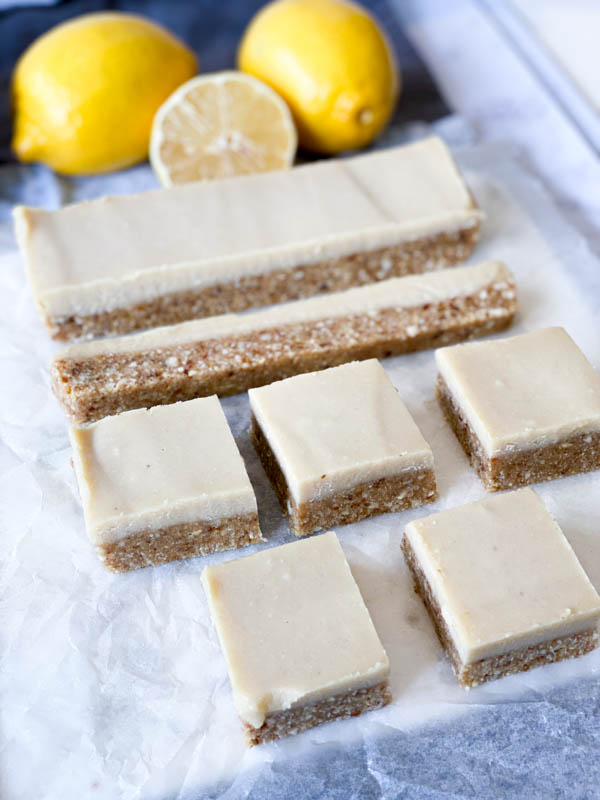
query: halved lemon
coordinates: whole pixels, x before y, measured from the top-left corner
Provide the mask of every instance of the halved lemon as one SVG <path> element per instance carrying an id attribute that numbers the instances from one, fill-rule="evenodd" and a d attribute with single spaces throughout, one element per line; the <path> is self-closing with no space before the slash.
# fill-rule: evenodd
<path id="1" fill-rule="evenodd" d="M 181 86 L 164 102 L 155 115 L 150 142 L 150 162 L 163 187 L 204 179 L 221 178 L 286 168 L 292 164 L 297 146 L 297 135 L 291 114 L 284 100 L 263 82 L 251 76 L 233 71 L 226 71 L 192 78 Z"/>

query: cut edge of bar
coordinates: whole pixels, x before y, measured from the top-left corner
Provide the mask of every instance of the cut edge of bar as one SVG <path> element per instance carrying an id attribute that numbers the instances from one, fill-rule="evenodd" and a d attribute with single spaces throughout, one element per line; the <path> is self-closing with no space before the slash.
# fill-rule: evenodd
<path id="1" fill-rule="evenodd" d="M 277 497 L 282 511 L 288 519 L 292 532 L 297 538 L 336 526 L 349 524 L 381 514 L 401 511 L 433 502 L 439 498 L 433 465 L 423 464 L 405 467 L 397 473 L 350 485 L 325 497 L 297 505 L 291 494 L 285 476 L 265 434 L 255 416 L 251 414 L 250 437 L 265 472 Z"/>
<path id="2" fill-rule="evenodd" d="M 453 395 L 443 377 L 438 373 L 436 387 L 436 395 L 444 416 L 485 489 L 490 492 L 512 489 L 600 469 L 600 431 L 590 431 L 576 432 L 544 444 L 537 442 L 519 448 L 502 450 L 489 455 Z"/>
<path id="3" fill-rule="evenodd" d="M 132 570 L 210 554 L 227 550 L 236 549 L 265 541 L 261 531 L 257 511 L 223 518 L 215 521 L 198 520 L 193 522 L 176 524 L 165 528 L 142 530 L 123 537 L 113 542 L 96 545 L 96 550 L 106 569 L 112 572 L 124 572 Z"/>
<path id="4" fill-rule="evenodd" d="M 371 686 L 348 690 L 340 693 L 288 709 L 267 714 L 263 726 L 255 728 L 243 722 L 247 745 L 254 746 L 300 733 L 325 723 L 357 716 L 383 707 L 391 702 L 392 698 L 388 680 L 387 679 Z"/>

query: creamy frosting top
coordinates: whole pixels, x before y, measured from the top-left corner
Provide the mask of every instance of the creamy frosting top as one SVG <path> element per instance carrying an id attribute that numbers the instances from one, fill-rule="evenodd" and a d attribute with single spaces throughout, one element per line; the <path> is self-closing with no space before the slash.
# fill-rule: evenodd
<path id="1" fill-rule="evenodd" d="M 504 339 L 456 345 L 435 351 L 438 371 L 489 455 L 509 447 L 526 447 L 557 440 L 573 433 L 600 430 L 600 376 L 563 328 L 551 327 Z"/>
<path id="2" fill-rule="evenodd" d="M 57 358 L 86 358 L 101 354 L 134 352 L 178 345 L 200 340 L 242 335 L 298 323 L 311 322 L 355 314 L 366 314 L 385 308 L 408 308 L 473 294 L 491 285 L 514 292 L 513 275 L 502 262 L 490 261 L 478 265 L 455 268 L 391 279 L 329 295 L 300 300 L 242 314 L 227 314 L 158 328 L 131 335 L 69 345 L 59 351 Z"/>
<path id="3" fill-rule="evenodd" d="M 463 663 L 468 663 L 593 627 L 600 618 L 600 598 L 578 561 L 568 541 L 536 493 L 528 487 L 432 515 L 409 523 L 406 528 L 406 535 L 430 585 Z"/>
<path id="4" fill-rule="evenodd" d="M 335 534 L 328 533 L 261 551 L 257 554 L 204 568 L 202 578 L 213 618 L 227 663 L 235 705 L 242 720 L 254 727 L 261 727 L 267 713 L 291 708 L 317 698 L 380 683 L 389 674 L 389 662 Z"/>
<path id="5" fill-rule="evenodd" d="M 292 497 L 298 503 L 319 499 L 359 484 L 394 475 L 409 467 L 433 466 L 433 454 L 381 365 L 376 358 L 297 376 L 249 391 L 250 406 L 283 472 Z"/>
<path id="6" fill-rule="evenodd" d="M 231 281 L 243 276 L 306 264 L 362 250 L 388 246 L 403 240 L 464 227 L 481 218 L 447 148 L 439 138 L 431 138 L 421 142 L 346 159 L 329 160 L 285 170 L 234 178 L 194 183 L 135 195 L 110 197 L 48 211 L 19 206 L 15 212 L 17 238 L 24 257 L 36 302 L 47 315 L 88 314 L 125 307 L 171 293 Z"/>
<path id="7" fill-rule="evenodd" d="M 83 429 L 71 428 L 70 434 L 74 460 L 89 536 L 96 545 L 119 540 L 132 533 L 200 520 L 215 520 L 225 517 L 256 512 L 256 500 L 242 460 L 218 400 L 215 396 L 174 404 L 130 411 L 103 419 Z"/>

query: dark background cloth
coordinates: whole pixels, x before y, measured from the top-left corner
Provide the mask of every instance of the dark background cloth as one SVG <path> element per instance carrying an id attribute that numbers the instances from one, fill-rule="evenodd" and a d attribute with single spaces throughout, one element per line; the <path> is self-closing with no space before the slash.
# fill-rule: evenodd
<path id="1" fill-rule="evenodd" d="M 43 6 L 14 5 L 0 12 L 0 162 L 12 160 L 10 149 L 11 127 L 10 102 L 10 78 L 16 61 L 29 44 L 56 24 L 85 13 L 109 10 L 127 11 L 148 17 L 164 25 L 195 50 L 199 57 L 202 73 L 234 67 L 237 47 L 247 24 L 258 9 L 265 4 L 263 0 L 117 0 L 113 2 L 98 0 L 66 0 L 55 4 Z M 387 0 L 362 1 L 384 26 L 397 54 L 404 78 L 402 101 L 398 107 L 394 121 L 400 123 L 412 120 L 432 121 L 447 114 L 448 110 L 425 66 L 402 31 Z"/>

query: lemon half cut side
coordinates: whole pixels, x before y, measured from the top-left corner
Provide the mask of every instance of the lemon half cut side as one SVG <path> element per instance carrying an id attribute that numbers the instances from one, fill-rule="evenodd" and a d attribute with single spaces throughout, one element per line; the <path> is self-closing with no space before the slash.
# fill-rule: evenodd
<path id="1" fill-rule="evenodd" d="M 178 88 L 160 107 L 154 119 L 150 147 L 150 161 L 161 184 L 166 187 L 191 181 L 235 176 L 286 168 L 292 164 L 297 146 L 296 131 L 290 111 L 286 104 L 272 89 L 256 78 L 234 71 L 225 71 L 193 78 Z"/>

